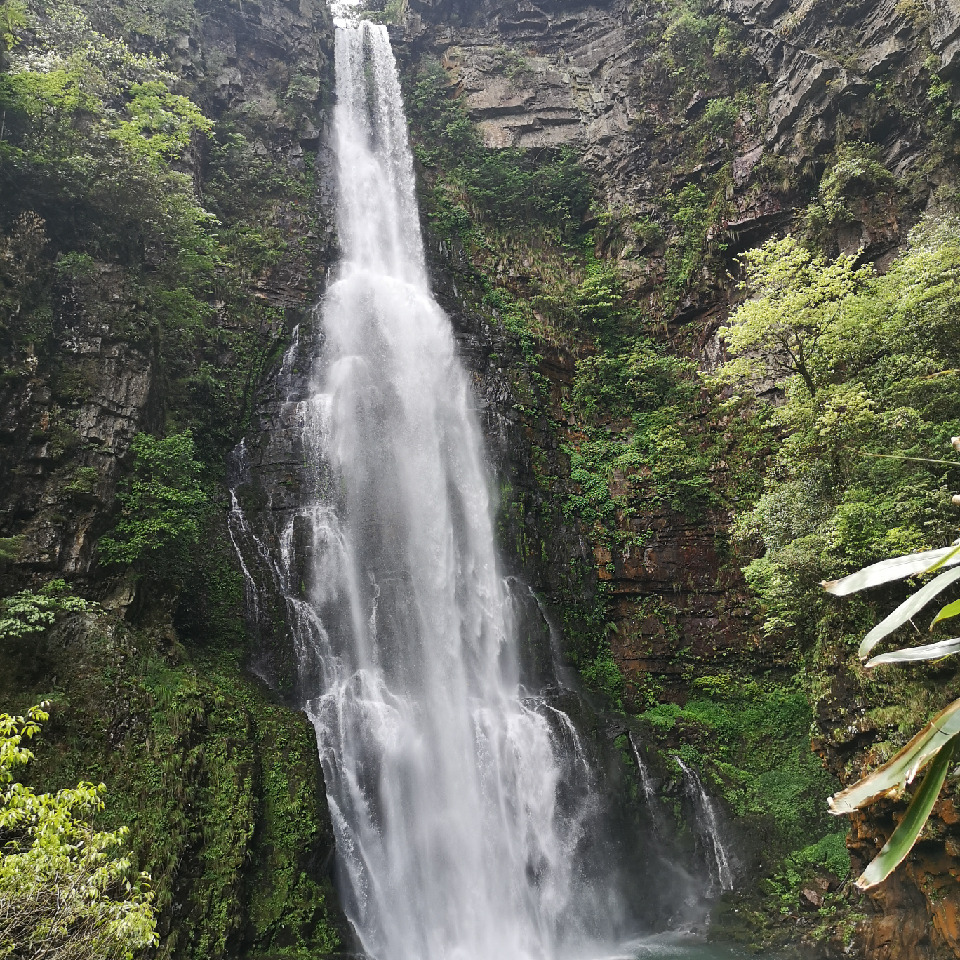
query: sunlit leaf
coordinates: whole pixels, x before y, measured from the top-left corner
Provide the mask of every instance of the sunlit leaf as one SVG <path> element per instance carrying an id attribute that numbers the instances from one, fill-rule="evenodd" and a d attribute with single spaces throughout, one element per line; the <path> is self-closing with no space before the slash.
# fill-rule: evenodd
<path id="1" fill-rule="evenodd" d="M 904 817 L 878 855 L 868 866 L 856 882 L 857 887 L 866 890 L 882 882 L 906 856 L 912 848 L 937 799 L 952 759 L 956 742 L 955 737 L 942 746 L 930 768 L 913 797 Z"/>
<path id="2" fill-rule="evenodd" d="M 869 668 L 884 664 L 936 659 L 960 652 L 960 637 L 925 645 L 905 648 L 876 656 L 864 665 Z"/>
<path id="3" fill-rule="evenodd" d="M 952 565 L 956 563 L 960 563 L 960 545 L 955 541 L 950 552 L 924 571 L 927 574 L 932 573 L 943 567 Z"/>
<path id="4" fill-rule="evenodd" d="M 944 744 L 960 731 L 960 698 L 943 710 L 919 732 L 892 758 L 868 776 L 833 796 L 828 801 L 830 812 L 835 815 L 850 813 L 882 797 L 895 797 L 901 794 L 905 786 L 911 782 L 922 767 L 941 750 Z"/>
<path id="5" fill-rule="evenodd" d="M 912 618 L 918 612 L 935 596 L 951 584 L 960 579 L 960 570 L 953 570 L 941 574 L 908 598 L 868 633 L 861 643 L 858 651 L 861 658 L 865 658 L 879 641 Z"/>
<path id="6" fill-rule="evenodd" d="M 893 558 L 878 562 L 840 579 L 832 581 L 822 581 L 821 586 L 828 592 L 837 596 L 843 596 L 899 579 L 931 571 L 943 566 L 952 566 L 960 563 L 960 545 L 957 545 Z"/>
<path id="7" fill-rule="evenodd" d="M 944 606 L 937 614 L 930 626 L 931 631 L 938 622 L 946 619 L 951 618 L 960 614 L 960 599 Z"/>

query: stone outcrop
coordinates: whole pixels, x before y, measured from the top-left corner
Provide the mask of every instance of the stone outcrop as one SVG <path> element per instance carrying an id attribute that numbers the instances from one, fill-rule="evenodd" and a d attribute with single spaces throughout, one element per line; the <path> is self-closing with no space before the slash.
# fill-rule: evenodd
<path id="1" fill-rule="evenodd" d="M 608 201 L 639 201 L 660 186 L 652 156 L 659 146 L 637 137 L 650 98 L 637 94 L 635 82 L 651 52 L 643 36 L 645 7 L 616 0 L 603 3 L 481 3 L 467 9 L 441 0 L 410 0 L 410 13 L 403 36 L 415 46 L 439 55 L 490 146 L 547 147 L 570 143 L 604 176 Z M 958 31 L 956 5 L 948 0 L 929 0 L 930 15 L 920 6 L 873 0 L 849 4 L 836 13 L 821 2 L 796 6 L 755 0 L 726 0 L 720 5 L 748 51 L 753 71 L 771 85 L 766 115 L 759 127 L 760 143 L 740 143 L 741 153 L 739 186 L 746 183 L 745 166 L 754 166 L 764 153 L 789 159 L 794 168 L 821 156 L 865 124 L 886 129 L 882 142 L 892 165 L 900 173 L 918 162 L 924 147 L 912 122 L 894 102 L 868 107 L 867 98 L 878 82 L 908 83 L 904 98 L 924 96 L 919 77 L 927 41 L 951 64 Z"/>
<path id="2" fill-rule="evenodd" d="M 159 427 L 165 402 L 155 343 L 148 334 L 131 337 L 128 329 L 137 322 L 134 285 L 118 266 L 103 262 L 94 278 L 60 282 L 55 290 L 50 334 L 10 359 L 0 389 L 0 537 L 15 538 L 22 566 L 82 577 L 92 569 L 95 540 L 108 528 L 119 467 L 136 432 Z M 332 86 L 332 27 L 327 9 L 317 0 L 293 4 L 269 1 L 260 4 L 199 6 L 194 21 L 156 40 L 205 114 L 215 119 L 225 118 L 252 133 L 258 151 L 303 170 L 306 154 L 318 155 L 322 236 L 311 233 L 307 211 L 289 207 L 277 211 L 277 226 L 291 238 L 290 249 L 300 252 L 257 281 L 256 297 L 266 304 L 294 313 L 308 309 L 316 294 L 316 276 L 335 241 L 328 203 L 331 189 L 320 138 Z M 192 172 L 201 189 L 206 168 L 203 157 L 191 155 Z M 243 328 L 243 316 L 220 316 L 224 327 Z M 40 249 L 49 243 L 42 220 L 36 220 Z M 102 9 L 103 29 L 110 31 L 109 8 Z M 280 335 L 280 330 L 266 330 L 267 339 Z M 24 255 L 11 247 L 11 258 Z"/>
<path id="3" fill-rule="evenodd" d="M 942 68 L 951 73 L 955 72 L 960 55 L 960 7 L 955 0 L 924 0 L 930 16 L 930 38 L 933 48 L 940 56 Z"/>
<path id="4" fill-rule="evenodd" d="M 664 194 L 727 175 L 724 215 L 708 238 L 709 256 L 664 322 L 667 335 L 708 368 L 720 358 L 713 332 L 733 299 L 734 254 L 787 227 L 813 197 L 838 141 L 870 140 L 891 173 L 914 181 L 903 210 L 868 194 L 855 197 L 836 248 L 881 256 L 892 250 L 945 174 L 949 155 L 927 165 L 939 129 L 928 104 L 931 55 L 947 77 L 960 66 L 960 5 L 954 0 L 855 0 L 839 6 L 820 0 L 797 5 L 780 0 L 723 0 L 717 6 L 738 49 L 739 76 L 716 76 L 678 100 L 674 80 L 656 62 L 658 38 L 647 30 L 661 5 L 634 0 L 408 0 L 406 23 L 395 31 L 407 66 L 429 58 L 442 64 L 488 145 L 546 152 L 569 147 L 590 167 L 610 210 L 658 216 L 667 233 L 674 229 L 661 209 Z M 651 674 L 679 701 L 687 692 L 681 648 L 708 673 L 733 656 L 751 657 L 756 631 L 736 564 L 717 549 L 729 518 L 716 511 L 693 521 L 661 506 L 623 523 L 627 533 L 644 533 L 644 546 L 613 550 L 596 544 L 544 492 L 537 474 L 568 475 L 562 403 L 570 392 L 575 356 L 570 349 L 545 350 L 533 369 L 524 368 L 510 336 L 462 300 L 461 252 L 433 243 L 429 250 L 439 298 L 457 327 L 462 355 L 474 377 L 481 417 L 503 491 L 501 514 L 515 569 L 555 597 L 573 568 L 582 573 L 586 590 L 609 589 L 613 653 L 634 687 Z M 116 265 L 102 263 L 88 281 L 57 278 L 50 335 L 5 360 L 0 398 L 0 556 L 14 552 L 18 562 L 0 568 L 6 588 L 63 573 L 103 592 L 93 545 L 113 523 L 115 490 L 136 431 L 159 428 L 169 399 L 167 378 L 153 337 L 127 333 L 135 298 Z M 284 202 L 271 212 L 271 224 L 287 238 L 288 255 L 251 283 L 250 302 L 274 308 L 273 320 L 260 331 L 265 356 L 300 322 L 304 344 L 312 337 L 309 309 L 337 244 L 329 204 L 333 184 L 325 138 L 332 85 L 330 15 L 320 0 L 219 3 L 201 0 L 194 19 L 139 43 L 164 51 L 208 116 L 238 125 L 251 137 L 256 155 L 279 159 L 291 170 L 314 169 L 319 190 L 316 210 Z M 955 884 L 958 858 L 955 840 L 947 830 L 926 840 L 917 859 L 878 895 L 859 934 L 866 956 L 902 960 L 960 956 Z M 296 503 L 300 451 L 283 416 L 287 385 L 282 378 L 262 390 L 247 455 L 271 488 L 247 493 L 249 510 L 288 512 Z M 602 254 L 618 261 L 638 302 L 650 302 L 664 283 L 666 241 L 642 241 L 598 228 Z M 283 696 L 293 696 L 295 673 L 273 608 L 265 613 L 255 667 Z M 678 134 L 702 121 L 712 100 L 731 99 L 740 84 L 757 94 L 722 134 L 706 131 L 696 157 Z M 59 648 L 25 662 L 16 695 L 42 685 L 93 637 L 72 638 L 67 631 Z M 114 745 L 147 750 L 138 718 L 118 700 L 116 715 L 90 723 L 109 726 Z M 234 711 L 204 692 L 202 718 L 191 719 L 183 750 L 206 744 L 207 725 L 230 721 Z M 894 822 L 890 811 L 857 821 L 853 853 L 864 862 Z M 36 222 L 0 250 L 4 262 L 37 255 L 29 235 L 44 233 Z M 533 375 L 548 383 L 544 409 L 523 411 L 517 395 Z M 873 731 L 846 745 L 823 741 L 821 748 L 839 773 Z M 238 743 L 249 754 L 256 737 L 249 700 L 241 698 Z M 168 625 L 149 640 L 175 665 L 177 636 Z M 211 160 L 201 151 L 183 158 L 201 191 Z M 320 836 L 308 866 L 319 878 L 329 838 Z M 260 322 L 222 311 L 217 320 L 226 330 Z M 934 832 L 957 822 L 953 808 L 941 803 Z M 133 596 L 124 584 L 117 602 L 122 610 Z M 105 33 L 112 28 L 107 7 L 98 13 Z M 186 878 L 177 904 L 191 902 Z M 127 656 L 119 640 L 107 655 Z M 636 478 L 619 476 L 619 492 Z"/>

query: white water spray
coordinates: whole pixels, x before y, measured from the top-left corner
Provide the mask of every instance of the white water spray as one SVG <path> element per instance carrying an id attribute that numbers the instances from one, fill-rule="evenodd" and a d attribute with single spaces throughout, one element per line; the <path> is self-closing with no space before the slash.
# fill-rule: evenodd
<path id="1" fill-rule="evenodd" d="M 707 793 L 696 770 L 687 764 L 677 756 L 676 761 L 682 771 L 685 787 L 695 811 L 695 819 L 693 825 L 700 837 L 713 879 L 724 893 L 734 889 L 734 876 L 730 858 L 721 837 L 719 819 L 714 802 Z"/>
<path id="2" fill-rule="evenodd" d="M 310 398 L 282 403 L 284 422 L 299 425 L 309 495 L 275 538 L 278 549 L 269 571 L 287 606 L 308 699 L 306 709 L 315 725 L 337 843 L 342 900 L 365 952 L 376 960 L 540 960 L 601 954 L 598 931 L 615 928 L 618 906 L 607 885 L 586 880 L 583 857 L 596 804 L 592 772 L 574 726 L 563 712 L 522 687 L 509 591 L 497 568 L 483 451 L 467 379 L 457 359 L 450 323 L 429 293 L 400 88 L 385 27 L 338 18 L 335 133 L 339 167 L 338 218 L 343 260 L 319 310 L 324 345 L 315 361 Z M 230 530 L 262 551 L 235 498 Z M 248 592 L 256 596 L 255 580 L 244 567 Z"/>

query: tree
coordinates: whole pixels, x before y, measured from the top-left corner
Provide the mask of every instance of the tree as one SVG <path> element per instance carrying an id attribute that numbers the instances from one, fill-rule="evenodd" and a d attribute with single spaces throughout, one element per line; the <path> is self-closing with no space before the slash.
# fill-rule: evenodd
<path id="1" fill-rule="evenodd" d="M 945 437 L 960 432 L 960 254 L 958 220 L 930 218 L 911 230 L 908 247 L 883 275 L 868 277 L 848 263 L 826 264 L 791 241 L 769 245 L 752 258 L 751 279 L 758 298 L 733 315 L 737 349 L 765 323 L 765 348 L 737 357 L 719 371 L 722 382 L 756 388 L 764 376 L 786 388 L 783 400 L 770 409 L 770 421 L 781 433 L 767 469 L 762 497 L 738 517 L 734 534 L 756 558 L 746 569 L 747 578 L 766 609 L 766 630 L 772 634 L 788 634 L 802 649 L 812 649 L 818 641 L 818 620 L 827 607 L 818 583 L 880 560 L 937 545 L 956 535 L 943 503 L 956 466 L 940 459 Z M 776 361 L 770 331 L 774 324 L 783 337 L 794 336 L 801 344 L 813 395 L 785 353 Z M 824 290 L 847 290 L 856 288 L 835 302 L 827 298 Z M 735 323 L 744 311 L 752 313 L 743 326 Z"/>
<path id="2" fill-rule="evenodd" d="M 787 378 L 798 376 L 811 397 L 815 396 L 823 378 L 832 368 L 832 349 L 840 333 L 844 302 L 859 290 L 874 273 L 870 267 L 857 268 L 853 257 L 842 256 L 830 263 L 815 255 L 789 236 L 781 240 L 770 242 L 745 254 L 748 287 L 755 295 L 736 310 L 719 333 L 733 359 L 721 368 L 718 378 L 724 383 L 755 385 L 767 378 L 772 378 L 778 387 L 783 387 Z"/>
<path id="3" fill-rule="evenodd" d="M 104 785 L 85 783 L 53 793 L 38 794 L 14 779 L 16 769 L 28 763 L 35 755 L 21 744 L 40 730 L 40 724 L 48 719 L 45 703 L 30 709 L 25 717 L 0 714 L 0 945 L 0 958 L 47 960 L 129 960 L 158 941 L 148 875 L 134 876 L 124 848 L 127 827 L 113 832 L 95 831 L 88 819 L 103 808 Z"/>
<path id="4" fill-rule="evenodd" d="M 112 535 L 101 538 L 99 548 L 102 559 L 111 564 L 133 564 L 145 562 L 162 576 L 178 577 L 189 560 L 189 550 L 199 542 L 203 509 L 208 501 L 199 481 L 201 466 L 194 458 L 194 440 L 190 430 L 163 438 L 141 433 L 134 438 L 131 448 L 135 456 L 132 475 L 121 487 L 118 497 L 121 507 L 121 516 Z"/>
<path id="5" fill-rule="evenodd" d="M 0 640 L 11 638 L 16 639 L 30 634 L 41 633 L 54 623 L 59 613 L 74 613 L 88 610 L 93 604 L 71 593 L 63 579 L 55 579 L 44 585 L 39 591 L 24 590 L 0 601 Z"/>

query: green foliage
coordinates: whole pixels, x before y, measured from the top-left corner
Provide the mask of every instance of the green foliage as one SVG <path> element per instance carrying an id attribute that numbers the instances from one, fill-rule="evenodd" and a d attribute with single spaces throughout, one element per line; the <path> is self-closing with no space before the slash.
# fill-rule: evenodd
<path id="1" fill-rule="evenodd" d="M 694 742 L 707 766 L 720 780 L 724 799 L 738 816 L 748 821 L 773 823 L 771 842 L 784 854 L 828 827 L 821 797 L 833 782 L 809 748 L 809 732 L 812 716 L 806 693 L 800 687 L 767 679 L 757 680 L 726 676 L 700 678 L 693 683 L 694 694 L 674 716 L 685 742 Z M 670 714 L 655 706 L 652 719 L 655 724 Z M 639 717 L 645 720 L 650 717 L 646 712 Z"/>
<path id="2" fill-rule="evenodd" d="M 488 149 L 483 146 L 460 98 L 453 96 L 446 73 L 439 64 L 431 64 L 417 76 L 406 98 L 410 123 L 419 131 L 415 151 L 421 163 L 442 172 L 440 192 L 460 197 L 467 208 L 478 218 L 508 228 L 540 223 L 570 238 L 576 234 L 589 209 L 594 192 L 589 176 L 569 149 L 536 152 L 511 149 Z"/>
<path id="3" fill-rule="evenodd" d="M 827 833 L 816 842 L 794 852 L 784 859 L 778 871 L 764 883 L 768 895 L 774 899 L 781 914 L 788 914 L 797 910 L 802 888 L 826 872 L 839 882 L 848 879 L 851 865 L 850 856 L 846 846 L 846 832 Z"/>
<path id="4" fill-rule="evenodd" d="M 960 432 L 960 393 L 955 372 L 960 366 L 957 325 L 960 307 L 955 278 L 960 270 L 960 246 L 954 222 L 929 221 L 912 232 L 909 249 L 882 278 L 855 267 L 847 257 L 826 264 L 790 240 L 771 243 L 751 257 L 751 277 L 759 296 L 735 314 L 725 335 L 737 357 L 720 370 L 724 382 L 758 386 L 765 375 L 785 389 L 786 400 L 772 415 L 785 434 L 755 507 L 738 518 L 736 532 L 741 542 L 760 553 L 745 573 L 766 608 L 768 632 L 790 629 L 790 636 L 807 648 L 813 645 L 822 602 L 817 582 L 890 555 L 944 542 L 951 530 L 943 507 L 951 474 L 949 464 L 938 462 L 945 437 Z"/>
<path id="5" fill-rule="evenodd" d="M 824 174 L 816 197 L 806 212 L 806 228 L 810 235 L 822 242 L 827 240 L 829 233 L 837 227 L 854 219 L 854 210 L 850 208 L 852 203 L 874 203 L 881 197 L 892 198 L 897 188 L 897 180 L 877 159 L 878 149 L 862 143 L 842 144 L 838 149 L 836 159 Z"/>
<path id="6" fill-rule="evenodd" d="M 407 0 L 367 0 L 362 15 L 367 18 L 381 24 L 393 24 L 402 23 L 407 9 Z"/>
<path id="7" fill-rule="evenodd" d="M 750 80 L 750 51 L 742 36 L 742 26 L 706 0 L 668 0 L 664 2 L 634 1 L 634 17 L 642 28 L 642 41 L 649 52 L 634 83 L 644 99 L 667 99 L 674 115 L 681 119 L 691 95 L 705 90 L 728 94 L 747 88 Z"/>
<path id="8" fill-rule="evenodd" d="M 496 49 L 493 54 L 498 67 L 512 80 L 518 80 L 529 71 L 529 66 L 524 56 L 515 50 L 502 45 Z"/>
<path id="9" fill-rule="evenodd" d="M 718 97 L 710 100 L 704 110 L 701 121 L 714 136 L 725 136 L 729 135 L 740 111 L 733 99 L 725 97 Z"/>
<path id="10" fill-rule="evenodd" d="M 58 614 L 80 612 L 92 608 L 90 602 L 72 594 L 63 579 L 54 579 L 45 584 L 39 591 L 24 590 L 0 601 L 0 640 L 19 639 L 29 635 L 42 633 L 56 621 Z"/>
<path id="11" fill-rule="evenodd" d="M 26 7 L 22 0 L 5 0 L 0 6 L 0 55 L 11 48 L 16 42 L 18 30 L 26 24 Z"/>
<path id="12" fill-rule="evenodd" d="M 578 361 L 572 395 L 580 415 L 587 424 L 599 424 L 603 418 L 630 417 L 661 408 L 666 404 L 682 404 L 691 400 L 698 391 L 695 383 L 688 379 L 694 368 L 693 362 L 668 354 L 651 339 L 637 338 L 627 342 L 620 353 L 603 352 Z"/>
<path id="13" fill-rule="evenodd" d="M 720 382 L 745 386 L 758 385 L 768 378 L 779 388 L 785 387 L 789 378 L 797 375 L 812 399 L 821 381 L 830 376 L 848 324 L 844 310 L 845 302 L 862 288 L 871 274 L 870 268 L 857 268 L 853 257 L 842 256 L 830 264 L 812 254 L 790 236 L 749 251 L 745 256 L 748 278 L 745 284 L 755 295 L 735 311 L 720 335 L 734 359 L 723 365 L 719 377 Z"/>
<path id="14" fill-rule="evenodd" d="M 577 320 L 577 326 L 583 331 L 596 333 L 602 336 L 611 334 L 622 319 L 625 312 L 624 288 L 623 283 L 615 267 L 595 258 L 589 258 L 585 277 L 573 292 L 572 304 Z"/>
<path id="15" fill-rule="evenodd" d="M 239 937 L 251 944 L 253 954 L 296 960 L 326 955 L 339 947 L 339 935 L 331 919 L 332 885 L 320 869 L 320 859 L 333 848 L 318 792 L 315 732 L 304 719 L 269 701 L 244 674 L 236 660 L 227 656 L 171 666 L 156 657 L 136 663 L 125 681 L 147 724 L 144 736 L 126 739 L 121 764 L 106 756 L 106 772 L 123 781 L 117 812 L 131 820 L 131 842 L 155 880 L 157 910 L 170 917 L 178 882 L 185 876 L 193 878 L 190 892 L 177 895 L 181 912 L 164 940 L 163 953 L 197 960 L 229 956 Z"/>
<path id="16" fill-rule="evenodd" d="M 623 700 L 625 687 L 623 674 L 614 660 L 608 644 L 606 644 L 598 655 L 588 662 L 579 667 L 580 676 L 588 689 L 602 694 L 608 706 L 622 712 L 624 704 Z"/>
<path id="17" fill-rule="evenodd" d="M 31 13 L 29 24 L 33 32 L 29 54 L 14 54 L 10 71 L 0 74 L 0 107 L 5 113 L 5 137 L 0 143 L 0 187 L 16 200 L 12 213 L 35 209 L 53 232 L 92 252 L 118 252 L 146 234 L 155 237 L 181 218 L 193 204 L 190 178 L 169 168 L 168 161 L 178 158 L 193 137 L 210 129 L 210 124 L 189 100 L 172 92 L 176 77 L 164 70 L 157 58 L 133 52 L 126 44 L 95 31 L 79 7 L 66 5 Z"/>
<path id="18" fill-rule="evenodd" d="M 143 563 L 168 577 L 183 576 L 191 549 L 199 542 L 202 514 L 208 500 L 199 482 L 201 466 L 195 459 L 192 433 L 188 430 L 162 439 L 139 433 L 130 446 L 135 458 L 132 477 L 122 484 L 118 493 L 121 515 L 113 535 L 104 537 L 99 542 L 100 553 L 104 563 L 130 565 Z"/>
<path id="19" fill-rule="evenodd" d="M 524 150 L 481 150 L 464 159 L 456 173 L 479 215 L 507 225 L 519 225 L 537 221 L 569 235 L 574 234 L 589 209 L 594 191 L 586 172 L 569 149 L 562 149 L 545 159 Z"/>
<path id="20" fill-rule="evenodd" d="M 0 538 L 0 564 L 8 563 L 17 560 L 20 555 L 23 545 L 23 536 L 10 537 Z"/>
<path id="21" fill-rule="evenodd" d="M 64 488 L 65 492 L 80 495 L 91 495 L 101 478 L 97 470 L 92 467 L 79 467 L 75 472 L 72 479 Z"/>
<path id="22" fill-rule="evenodd" d="M 584 423 L 586 439 L 571 450 L 571 478 L 581 490 L 569 499 L 564 511 L 570 516 L 578 516 L 590 527 L 597 525 L 615 530 L 614 508 L 628 505 L 611 501 L 607 485 L 616 472 L 631 478 L 637 489 L 636 496 L 647 502 L 666 503 L 678 510 L 694 515 L 713 499 L 709 474 L 713 453 L 702 445 L 695 431 L 687 426 L 700 411 L 698 402 L 700 387 L 691 362 L 669 355 L 645 337 L 623 342 L 617 352 L 604 352 L 578 361 L 572 394 L 573 404 Z M 606 426 L 609 418 L 626 420 L 623 428 L 613 431 Z"/>
<path id="23" fill-rule="evenodd" d="M 33 753 L 21 744 L 35 735 L 48 717 L 43 704 L 30 710 L 26 717 L 0 714 L 0 872 L 0 957 L 41 956 L 57 960 L 130 960 L 158 942 L 148 875 L 133 875 L 130 858 L 125 852 L 127 827 L 104 833 L 93 829 L 88 820 L 103 809 L 105 786 L 85 783 L 53 793 L 38 794 L 15 779 L 15 769 L 33 760 Z"/>
<path id="24" fill-rule="evenodd" d="M 675 727 L 683 711 L 678 704 L 667 702 L 655 704 L 639 715 L 641 719 L 659 733 L 666 733 Z"/>
<path id="25" fill-rule="evenodd" d="M 643 247 L 653 247 L 660 243 L 664 238 L 663 230 L 659 223 L 654 220 L 647 215 L 642 215 L 635 220 L 634 227 L 634 231 L 638 239 Z"/>
<path id="26" fill-rule="evenodd" d="M 109 131 L 133 156 L 144 159 L 155 168 L 160 168 L 163 163 L 180 157 L 196 135 L 210 133 L 212 124 L 189 99 L 172 93 L 164 82 L 157 80 L 131 84 L 129 91 L 130 100 L 126 109 L 131 119 L 121 121 L 115 130 Z"/>
<path id="27" fill-rule="evenodd" d="M 37 698 L 33 683 L 48 684 L 56 674 L 55 702 L 70 704 L 45 733 L 51 743 L 29 766 L 30 783 L 51 790 L 85 780 L 108 784 L 109 804 L 96 815 L 97 828 L 111 832 L 129 825 L 126 847 L 136 869 L 149 871 L 161 941 L 153 956 L 161 960 L 218 960 L 239 955 L 294 960 L 323 957 L 336 950 L 340 936 L 330 866 L 333 840 L 323 797 L 314 729 L 302 714 L 276 703 L 263 684 L 245 671 L 242 582 L 223 597 L 235 622 L 229 627 L 213 618 L 177 624 L 180 640 L 159 654 L 154 627 L 138 632 L 110 611 L 96 610 L 75 625 L 66 644 L 21 645 L 20 658 L 27 670 L 0 678 L 0 686 L 21 703 Z M 214 539 L 203 549 L 232 555 L 231 548 Z"/>
<path id="28" fill-rule="evenodd" d="M 807 693 L 794 677 L 754 676 L 727 673 L 697 677 L 690 685 L 690 697 L 684 705 L 657 701 L 637 716 L 646 730 L 644 742 L 660 754 L 661 762 L 670 770 L 672 756 L 679 755 L 700 770 L 709 793 L 722 799 L 745 836 L 751 836 L 756 872 L 763 878 L 756 890 L 741 889 L 738 911 L 746 914 L 752 900 L 760 918 L 798 912 L 802 887 L 812 882 L 814 890 L 825 890 L 829 873 L 833 889 L 848 876 L 850 859 L 845 846 L 845 832 L 837 832 L 823 804 L 823 796 L 836 785 L 810 748 L 810 730 L 813 717 Z M 836 897 L 824 895 L 824 908 L 834 911 Z"/>
<path id="29" fill-rule="evenodd" d="M 883 881 L 910 852 L 928 818 L 946 777 L 960 731 L 960 700 L 955 700 L 935 716 L 896 754 L 867 776 L 830 798 L 830 811 L 836 814 L 853 812 L 882 798 L 901 794 L 922 767 L 929 765 L 928 773 L 914 794 L 903 818 L 890 838 L 856 882 L 859 887 L 867 889 Z M 908 622 L 914 627 L 913 620 L 927 604 L 960 577 L 960 543 L 949 547 L 884 560 L 846 577 L 822 584 L 829 593 L 842 596 L 913 575 L 938 572 L 937 576 L 906 599 L 863 638 L 858 651 L 862 661 L 869 657 L 876 644 Z M 957 641 L 952 639 L 938 643 L 909 647 L 871 658 L 865 665 L 869 668 L 883 664 L 938 658 L 958 652 Z M 941 608 L 930 624 L 930 629 L 960 612 L 960 603 L 955 601 Z M 954 446 L 960 450 L 960 438 L 954 438 Z"/>
<path id="30" fill-rule="evenodd" d="M 272 361 L 285 323 L 283 312 L 250 290 L 300 254 L 309 265 L 314 259 L 307 247 L 318 245 L 312 163 L 297 172 L 284 159 L 259 155 L 251 117 L 226 114 L 214 127 L 159 57 L 136 52 L 136 44 L 95 30 L 84 11 L 72 4 L 52 6 L 31 0 L 23 42 L 10 58 L 10 70 L 0 75 L 0 109 L 5 116 L 0 144 L 0 353 L 30 351 L 41 357 L 50 345 L 53 316 L 65 301 L 109 323 L 113 336 L 157 354 L 169 407 L 176 409 L 179 427 L 192 426 L 200 460 L 216 463 L 234 443 L 248 413 L 254 384 Z M 142 25 L 150 36 L 160 36 L 171 23 L 190 20 L 190 0 L 168 0 L 153 7 Z M 98 12 L 97 24 L 138 19 L 137 11 L 117 0 Z M 284 237 L 293 223 L 308 235 L 304 250 L 292 249 Z"/>
<path id="31" fill-rule="evenodd" d="M 666 275 L 664 292 L 668 307 L 676 303 L 685 289 L 693 282 L 705 264 L 706 260 L 710 228 L 718 221 L 722 208 L 722 193 L 718 190 L 708 193 L 692 182 L 687 184 L 677 193 L 670 191 L 663 196 L 662 202 L 673 226 L 673 235 L 665 256 Z"/>
<path id="32" fill-rule="evenodd" d="M 634 5 L 635 13 L 645 29 L 644 39 L 653 51 L 644 63 L 639 83 L 645 93 L 659 85 L 668 85 L 679 97 L 688 96 L 695 89 L 711 85 L 716 76 L 735 76 L 742 73 L 746 51 L 738 38 L 738 26 L 734 21 L 719 13 L 715 6 L 704 0 L 668 0 L 664 3 L 649 4 L 639 0 Z"/>

